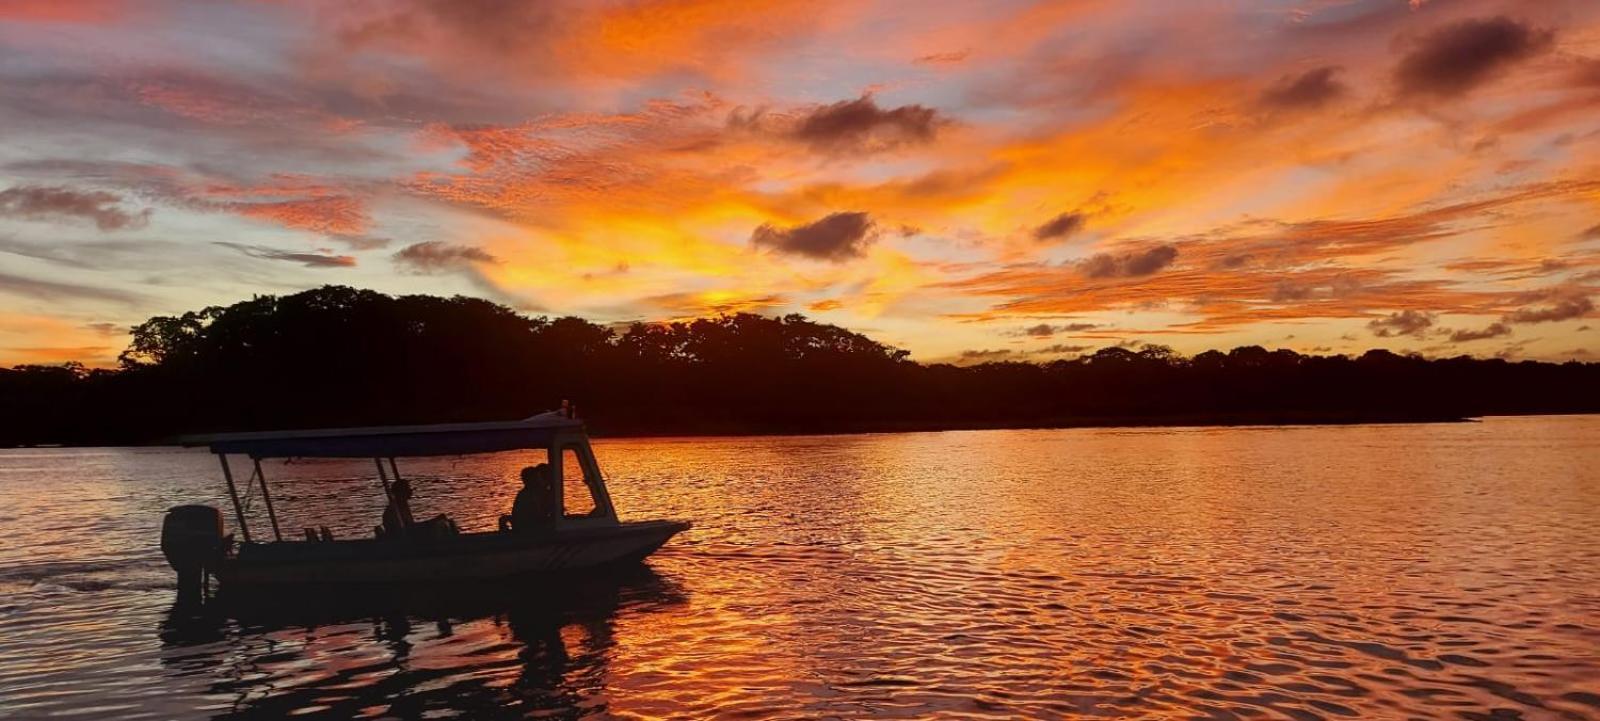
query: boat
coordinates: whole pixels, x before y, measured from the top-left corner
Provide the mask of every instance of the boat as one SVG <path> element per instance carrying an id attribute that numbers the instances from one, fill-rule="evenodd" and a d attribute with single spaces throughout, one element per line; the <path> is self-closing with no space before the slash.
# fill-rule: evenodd
<path id="1" fill-rule="evenodd" d="M 161 545 L 170 565 L 178 572 L 180 598 L 205 598 L 214 579 L 220 592 L 234 587 L 267 590 L 308 586 L 480 581 L 637 563 L 691 525 L 683 520 L 622 521 L 618 518 L 582 422 L 567 408 L 515 421 L 233 433 L 183 437 L 181 445 L 206 448 L 218 458 L 238 526 L 239 539 L 224 530 L 221 511 L 211 506 L 187 505 L 170 508 L 164 520 Z M 548 455 L 550 505 L 556 510 L 540 528 L 437 534 L 384 533 L 378 526 L 372 538 L 339 539 L 307 530 L 304 539 L 285 539 L 261 463 L 265 459 L 373 459 L 378 482 L 373 488 L 394 502 L 396 489 L 405 482 L 396 459 L 494 453 L 514 450 L 544 451 Z M 247 518 L 229 456 L 247 457 L 253 473 L 243 484 L 257 483 L 270 524 L 271 540 L 256 538 Z M 570 514 L 565 479 L 579 477 L 591 497 L 584 513 Z"/>

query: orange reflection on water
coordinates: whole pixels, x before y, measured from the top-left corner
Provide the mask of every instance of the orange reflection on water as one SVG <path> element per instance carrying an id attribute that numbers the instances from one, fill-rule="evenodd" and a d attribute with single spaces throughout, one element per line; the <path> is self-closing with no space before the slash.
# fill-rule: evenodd
<path id="1" fill-rule="evenodd" d="M 0 452 L 0 504 L 17 543 L 0 549 L 0 579 L 8 590 L 0 625 L 0 696 L 26 716 L 103 705 L 133 716 L 261 718 L 307 710 L 330 716 L 420 716 L 986 718 L 1240 716 L 1453 718 L 1500 708 L 1580 718 L 1594 714 L 1600 666 L 1600 538 L 1597 417 L 1494 419 L 1479 424 L 1313 428 L 1002 431 L 788 438 L 602 440 L 596 448 L 623 518 L 686 517 L 698 524 L 635 572 L 434 589 L 378 597 L 296 598 L 197 619 L 169 613 L 171 579 L 152 544 L 162 508 L 183 501 L 223 499 L 209 456 L 156 450 Z M 343 537 L 370 531 L 383 500 L 367 464 L 307 462 L 267 466 L 285 528 L 327 524 Z M 469 528 L 489 529 L 520 486 L 515 473 L 537 454 L 401 462 L 417 489 L 418 514 L 449 513 Z"/>

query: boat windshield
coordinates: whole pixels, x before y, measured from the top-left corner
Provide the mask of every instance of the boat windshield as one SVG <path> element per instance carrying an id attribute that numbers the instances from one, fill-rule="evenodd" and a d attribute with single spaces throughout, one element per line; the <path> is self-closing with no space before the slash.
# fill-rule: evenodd
<path id="1" fill-rule="evenodd" d="M 563 515 L 567 517 L 586 517 L 594 513 L 598 505 L 596 501 L 584 468 L 576 447 L 569 445 L 562 450 L 563 502 Z"/>

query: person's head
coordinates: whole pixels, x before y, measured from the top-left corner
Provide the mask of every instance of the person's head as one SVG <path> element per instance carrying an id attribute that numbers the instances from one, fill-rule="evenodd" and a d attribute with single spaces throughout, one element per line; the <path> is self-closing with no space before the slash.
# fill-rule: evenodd
<path id="1" fill-rule="evenodd" d="M 405 501 L 412 498 L 413 492 L 408 480 L 404 479 L 397 480 L 392 488 L 392 493 L 394 497 L 400 500 Z"/>
<path id="2" fill-rule="evenodd" d="M 521 477 L 525 486 L 531 486 L 543 482 L 547 475 L 548 471 L 548 464 L 542 463 L 536 465 L 525 467 L 521 472 Z"/>

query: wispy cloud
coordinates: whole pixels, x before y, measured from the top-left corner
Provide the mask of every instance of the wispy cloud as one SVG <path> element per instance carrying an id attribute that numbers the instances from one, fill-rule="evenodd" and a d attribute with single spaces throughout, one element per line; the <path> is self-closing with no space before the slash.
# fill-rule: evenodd
<path id="1" fill-rule="evenodd" d="M 61 218 L 76 218 L 89 220 L 101 231 L 112 231 L 144 227 L 148 222 L 152 212 L 149 208 L 135 211 L 126 210 L 119 205 L 124 199 L 116 194 L 100 191 L 82 191 L 61 187 L 33 186 L 15 186 L 0 191 L 0 216 L 37 220 Z"/>
<path id="2" fill-rule="evenodd" d="M 217 242 L 218 245 L 231 248 L 251 257 L 260 259 L 291 262 L 310 268 L 323 268 L 352 267 L 356 265 L 356 260 L 353 256 L 324 253 L 310 253 L 286 251 L 263 246 L 241 244 L 228 242 Z"/>
<path id="3" fill-rule="evenodd" d="M 142 301 L 143 297 L 138 294 L 112 288 L 23 276 L 0 271 L 0 293 L 49 302 L 107 302 L 132 305 Z"/>

